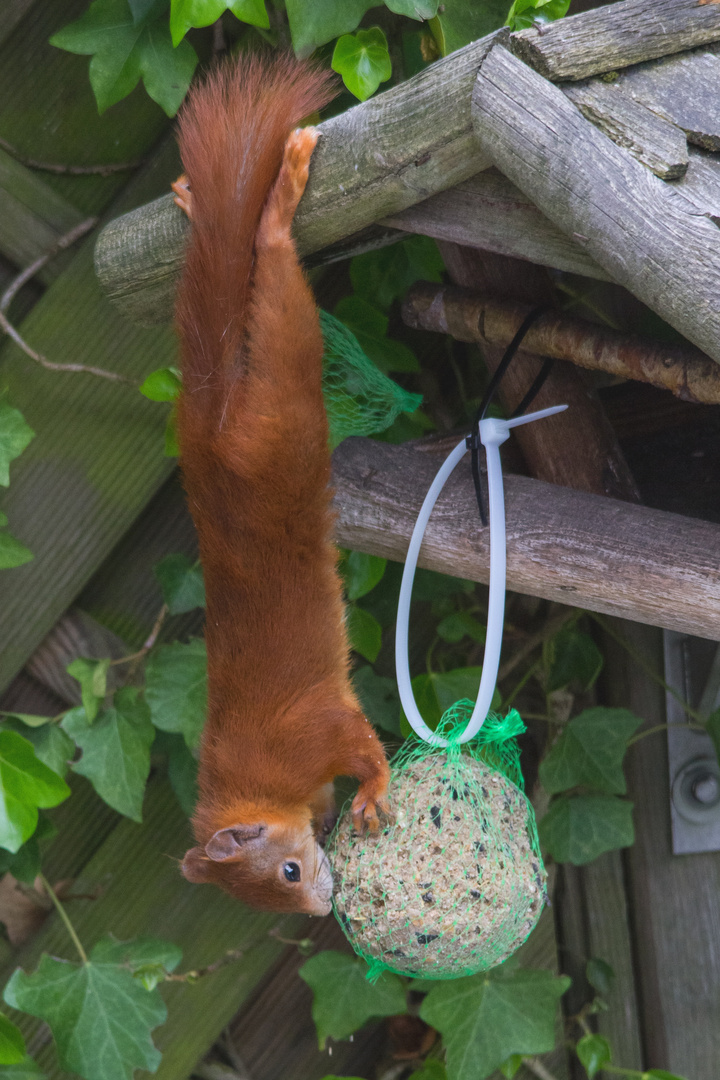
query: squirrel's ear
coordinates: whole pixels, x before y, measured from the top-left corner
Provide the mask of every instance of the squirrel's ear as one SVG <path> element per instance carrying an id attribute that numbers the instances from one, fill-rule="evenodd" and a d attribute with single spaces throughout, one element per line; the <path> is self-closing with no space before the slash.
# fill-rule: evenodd
<path id="1" fill-rule="evenodd" d="M 265 831 L 266 826 L 261 824 L 245 825 L 238 824 L 221 830 L 215 833 L 205 847 L 205 855 L 214 861 L 224 861 L 238 856 L 242 851 L 244 845 L 249 842 L 258 839 Z"/>
<path id="2" fill-rule="evenodd" d="M 192 883 L 204 883 L 210 880 L 208 872 L 208 864 L 209 860 L 203 848 L 199 847 L 194 847 L 187 851 L 182 863 L 181 868 L 184 877 Z"/>

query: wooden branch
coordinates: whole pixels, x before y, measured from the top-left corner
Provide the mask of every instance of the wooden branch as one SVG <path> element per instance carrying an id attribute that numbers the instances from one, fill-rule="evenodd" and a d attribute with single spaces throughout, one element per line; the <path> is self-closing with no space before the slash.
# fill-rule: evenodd
<path id="1" fill-rule="evenodd" d="M 520 476 L 505 476 L 508 541 L 508 589 L 650 624 L 664 626 L 715 640 L 720 636 L 720 573 L 717 556 L 720 545 L 720 525 L 576 491 Z M 424 496 L 443 458 L 411 446 L 393 446 L 372 440 L 352 438 L 341 444 L 334 453 L 338 541 L 347 547 L 402 561 Z M 433 513 L 418 564 L 447 574 L 488 582 L 488 531 L 480 526 L 469 464 L 465 461 L 452 476 Z"/>
<path id="2" fill-rule="evenodd" d="M 570 361 L 586 369 L 603 371 L 622 378 L 639 380 L 669 391 L 683 400 L 706 404 L 720 404 L 720 366 L 695 348 L 642 339 L 634 335 L 627 335 L 554 310 L 539 317 L 523 340 L 523 350 L 543 356 Z M 403 320 L 411 327 L 450 334 L 459 340 L 507 346 L 531 309 L 528 305 L 497 301 L 490 297 L 465 290 L 419 282 L 409 292 L 403 306 Z"/>
<path id="3" fill-rule="evenodd" d="M 609 276 L 583 249 L 572 237 L 566 235 L 539 210 L 529 198 L 496 169 L 488 169 L 458 185 L 385 219 L 382 224 L 398 229 L 526 260 L 543 265 L 597 279 L 608 280 Z"/>
<path id="4" fill-rule="evenodd" d="M 512 35 L 511 46 L 514 52 L 544 76 L 554 81 L 582 79 L 595 74 L 616 70 L 673 53 L 682 52 L 720 39 L 720 5 L 714 0 L 624 0 L 624 2 L 611 4 L 547 25 L 536 26 Z"/>
<path id="5" fill-rule="evenodd" d="M 716 301 L 720 290 L 720 256 L 717 227 L 648 170 L 584 120 L 562 93 L 502 47 L 495 47 L 481 66 L 473 97 L 476 132 L 499 168 L 561 228 L 574 237 L 605 270 L 714 359 L 720 361 L 720 312 Z"/>
<path id="6" fill-rule="evenodd" d="M 661 117 L 633 98 L 622 93 L 616 86 L 595 79 L 590 81 L 563 87 L 564 95 L 577 106 L 585 118 L 664 180 L 677 179 L 686 173 L 689 161 L 686 138 L 683 130 Z"/>
<path id="7" fill-rule="evenodd" d="M 491 164 L 485 152 L 481 152 L 473 135 L 470 106 L 473 82 L 482 59 L 498 38 L 508 38 L 504 29 L 471 44 L 425 69 L 413 78 L 319 125 L 322 136 L 312 161 L 308 186 L 297 213 L 295 233 L 301 255 L 308 255 L 332 245 L 383 218 L 471 176 Z M 147 325 L 171 318 L 174 290 L 183 262 L 187 222 L 169 194 L 110 223 L 98 238 L 95 260 L 97 274 L 109 297 L 131 318 Z"/>
<path id="8" fill-rule="evenodd" d="M 671 57 L 622 72 L 614 86 L 622 93 L 671 121 L 684 131 L 689 141 L 709 151 L 720 151 L 720 60 L 715 49 Z"/>

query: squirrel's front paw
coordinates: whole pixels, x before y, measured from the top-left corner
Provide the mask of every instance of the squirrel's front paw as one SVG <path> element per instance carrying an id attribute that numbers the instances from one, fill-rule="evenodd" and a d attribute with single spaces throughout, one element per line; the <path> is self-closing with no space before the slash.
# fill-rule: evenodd
<path id="1" fill-rule="evenodd" d="M 353 828 L 356 833 L 361 834 L 368 832 L 374 834 L 380 831 L 381 827 L 394 823 L 394 817 L 390 809 L 388 801 L 385 797 L 370 797 L 361 787 L 352 804 L 352 812 Z"/>
<path id="2" fill-rule="evenodd" d="M 184 173 L 178 179 L 171 184 L 171 188 L 174 193 L 174 201 L 186 214 L 192 220 L 192 200 L 190 186 L 188 178 Z"/>

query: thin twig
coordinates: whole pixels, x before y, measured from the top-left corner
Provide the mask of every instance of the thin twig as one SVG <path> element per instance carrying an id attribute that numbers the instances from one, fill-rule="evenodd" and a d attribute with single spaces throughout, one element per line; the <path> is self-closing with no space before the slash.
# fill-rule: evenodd
<path id="1" fill-rule="evenodd" d="M 77 934 L 62 904 L 46 878 L 42 872 L 38 876 L 45 890 L 52 901 L 66 928 L 80 957 L 83 964 L 88 964 L 88 958 Z"/>
<path id="2" fill-rule="evenodd" d="M 556 1076 L 548 1070 L 544 1064 L 537 1057 L 523 1057 L 523 1063 L 525 1067 L 541 1080 L 557 1080 Z"/>
<path id="3" fill-rule="evenodd" d="M 500 669 L 498 675 L 498 681 L 501 681 L 514 670 L 517 665 L 549 638 L 555 635 L 569 620 L 578 616 L 578 609 L 568 608 L 567 610 L 548 620 L 538 632 L 530 636 L 505 663 Z"/>
<path id="4" fill-rule="evenodd" d="M 638 734 L 629 739 L 627 743 L 628 747 L 648 736 L 655 734 L 659 732 L 668 730 L 672 728 L 677 729 L 677 724 L 661 723 L 650 728 L 641 730 Z M 689 723 L 685 726 L 690 730 L 702 732 L 706 732 L 707 728 L 703 724 Z"/>
<path id="5" fill-rule="evenodd" d="M 0 312 L 6 312 L 14 297 L 27 282 L 33 277 L 60 251 L 69 247 L 89 232 L 98 223 L 98 218 L 94 216 L 86 219 L 62 236 L 41 256 L 15 277 L 0 298 Z"/>
<path id="6" fill-rule="evenodd" d="M 136 169 L 143 164 L 143 159 L 138 159 L 133 161 L 90 166 L 67 165 L 43 162 L 26 156 L 16 149 L 11 143 L 0 137 L 0 148 L 4 150 L 20 163 L 26 167 L 60 175 L 96 175 L 107 176 L 117 172 Z"/>
<path id="7" fill-rule="evenodd" d="M 161 628 L 169 612 L 168 605 L 164 603 L 161 607 L 150 634 L 139 651 L 135 653 L 125 657 L 110 661 L 110 666 L 131 662 L 132 665 L 128 671 L 127 681 L 131 682 L 137 669 L 139 662 L 144 658 L 154 645 L 156 641 Z"/>
<path id="8" fill-rule="evenodd" d="M 86 234 L 95 223 L 97 219 L 87 219 L 55 242 L 46 254 L 36 260 L 12 281 L 0 299 L 0 329 L 31 359 L 48 370 L 90 374 L 110 380 L 136 386 L 136 382 L 121 374 L 107 371 L 93 366 L 73 363 L 67 364 L 53 362 L 29 346 L 5 315 L 5 311 L 20 288 L 42 268 L 58 251 L 68 247 L 81 236 Z"/>
<path id="9" fill-rule="evenodd" d="M 165 973 L 165 981 L 186 982 L 194 982 L 205 976 L 214 972 L 229 964 L 241 959 L 245 954 L 243 950 L 229 950 L 226 954 L 216 961 L 203 968 L 191 970 L 181 974 L 177 974 Z"/>

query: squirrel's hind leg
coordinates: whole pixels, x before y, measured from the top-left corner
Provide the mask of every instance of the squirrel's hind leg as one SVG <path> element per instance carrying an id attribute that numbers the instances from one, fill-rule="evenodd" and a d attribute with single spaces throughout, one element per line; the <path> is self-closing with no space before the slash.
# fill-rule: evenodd
<path id="1" fill-rule="evenodd" d="M 289 136 L 285 145 L 282 165 L 276 181 L 269 195 L 261 217 L 256 238 L 256 248 L 292 244 L 291 231 L 292 221 L 308 180 L 309 163 L 320 134 L 315 127 L 296 128 Z"/>

